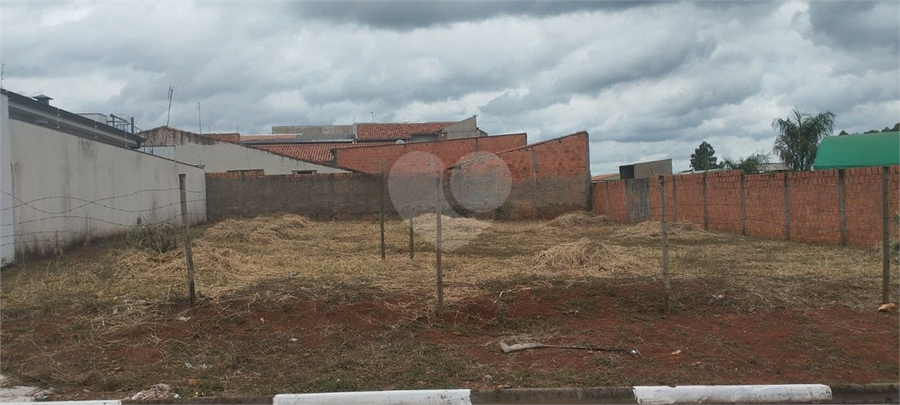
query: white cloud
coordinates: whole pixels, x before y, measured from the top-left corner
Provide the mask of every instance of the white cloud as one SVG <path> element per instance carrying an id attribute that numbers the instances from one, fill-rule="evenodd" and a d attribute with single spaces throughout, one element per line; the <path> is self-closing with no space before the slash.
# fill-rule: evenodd
<path id="1" fill-rule="evenodd" d="M 837 114 L 837 130 L 860 131 L 894 125 L 900 118 L 900 35 L 884 35 L 900 23 L 896 4 L 840 2 L 814 3 L 795 1 L 783 3 L 721 2 L 630 4 L 580 3 L 421 3 L 401 9 L 399 3 L 332 4 L 163 2 L 131 3 L 2 3 L 0 58 L 5 65 L 4 88 L 27 95 L 48 93 L 59 107 L 74 111 L 127 113 L 136 117 L 138 126 L 146 128 L 165 124 L 168 86 L 175 86 L 172 125 L 195 129 L 198 101 L 203 105 L 204 130 L 267 133 L 271 125 L 347 123 L 372 120 L 411 121 L 460 119 L 478 113 L 478 125 L 490 133 L 527 131 L 532 142 L 588 129 L 592 140 L 592 166 L 595 171 L 612 172 L 620 164 L 671 156 L 680 170 L 701 140 L 712 143 L 719 155 L 744 156 L 771 147 L 775 135 L 770 122 L 798 106 L 814 112 L 829 110 Z M 835 26 L 835 21 L 855 22 L 856 31 Z"/>

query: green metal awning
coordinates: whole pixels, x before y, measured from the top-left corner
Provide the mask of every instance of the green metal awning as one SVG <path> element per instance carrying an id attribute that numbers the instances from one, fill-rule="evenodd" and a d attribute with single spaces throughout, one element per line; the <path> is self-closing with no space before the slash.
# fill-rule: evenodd
<path id="1" fill-rule="evenodd" d="M 861 167 L 888 166 L 900 164 L 900 132 L 888 132 L 886 133 L 856 134 L 837 136 L 829 136 L 824 138 L 819 146 L 813 170 L 823 170 Z"/>

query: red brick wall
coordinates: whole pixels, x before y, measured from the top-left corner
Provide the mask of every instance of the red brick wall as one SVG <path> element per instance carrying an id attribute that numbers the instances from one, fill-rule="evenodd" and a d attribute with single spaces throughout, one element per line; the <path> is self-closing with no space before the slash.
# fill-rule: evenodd
<path id="1" fill-rule="evenodd" d="M 526 145 L 526 134 L 514 134 L 431 142 L 411 143 L 366 147 L 338 149 L 334 151 L 336 157 L 335 164 L 340 167 L 371 174 L 380 173 L 383 159 L 388 172 L 394 162 L 407 153 L 417 151 L 432 153 L 442 160 L 445 168 L 456 164 L 463 156 L 476 151 L 481 151 L 495 153 L 520 147 Z"/>
<path id="2" fill-rule="evenodd" d="M 729 231 L 737 233 L 741 233 L 740 202 L 740 183 L 741 171 L 728 171 L 726 172 L 718 172 L 707 175 L 708 229 L 715 231 Z"/>
<path id="3" fill-rule="evenodd" d="M 778 239 L 787 239 L 789 229 L 791 240 L 807 242 L 841 244 L 839 200 L 839 170 L 750 175 L 744 176 L 745 227 L 747 235 Z M 667 212 L 671 221 L 677 208 L 677 221 L 702 225 L 705 217 L 710 229 L 739 233 L 742 229 L 740 208 L 741 174 L 736 171 L 706 173 L 707 196 L 706 215 L 704 218 L 703 188 L 704 174 L 666 176 Z M 882 214 L 881 167 L 846 169 L 844 175 L 845 192 L 846 244 L 858 246 L 873 246 L 880 243 Z M 606 215 L 611 219 L 625 222 L 624 181 L 596 182 L 592 188 L 594 195 L 593 212 Z M 889 196 L 890 212 L 897 213 L 900 209 L 900 166 L 891 166 L 889 170 Z M 650 183 L 649 195 L 652 220 L 660 220 L 658 178 Z M 785 180 L 787 178 L 790 222 L 786 227 L 785 200 Z M 896 218 L 891 217 L 891 233 L 895 239 L 898 233 Z M 610 212 L 606 212 L 606 198 L 609 202 Z"/>
<path id="4" fill-rule="evenodd" d="M 849 169 L 845 170 L 845 211 L 848 243 L 853 245 L 872 246 L 881 242 L 881 167 Z M 894 213 L 898 212 L 898 184 L 900 184 L 900 166 L 890 167 L 888 184 L 889 185 L 890 211 Z M 894 229 L 891 233 L 896 237 L 898 232 Z"/>
<path id="5" fill-rule="evenodd" d="M 500 219 L 516 219 L 551 218 L 565 212 L 590 209 L 590 181 L 588 147 L 589 140 L 586 131 L 496 154 L 509 168 L 512 184 L 509 197 L 503 205 L 492 213 L 493 217 Z M 465 170 L 473 164 L 463 163 L 449 170 Z"/>
<path id="6" fill-rule="evenodd" d="M 686 175 L 672 176 L 672 180 L 674 180 L 676 189 L 675 194 L 677 206 L 677 215 L 676 222 L 691 222 L 702 226 L 704 222 L 703 219 L 703 173 Z"/>
<path id="7" fill-rule="evenodd" d="M 746 228 L 748 235 L 779 239 L 785 239 L 785 217 L 783 201 L 784 181 L 784 174 L 777 174 L 745 175 Z"/>
<path id="8" fill-rule="evenodd" d="M 791 239 L 801 241 L 836 244 L 840 244 L 839 195 L 837 170 L 825 171 L 788 173 L 791 221 L 790 226 Z M 877 194 L 878 218 L 880 218 L 881 195 Z M 876 185 L 880 194 L 880 173 Z M 877 229 L 881 229 L 879 220 Z"/>
<path id="9" fill-rule="evenodd" d="M 593 213 L 600 215 L 605 215 L 610 219 L 623 222 L 626 221 L 625 196 L 625 182 L 621 180 L 614 180 L 610 181 L 605 181 L 597 182 L 592 184 L 592 191 Z"/>

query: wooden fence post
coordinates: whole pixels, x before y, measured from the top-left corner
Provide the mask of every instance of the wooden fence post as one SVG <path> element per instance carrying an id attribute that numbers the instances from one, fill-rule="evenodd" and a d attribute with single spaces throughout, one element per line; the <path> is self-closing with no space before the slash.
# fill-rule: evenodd
<path id="1" fill-rule="evenodd" d="M 882 179 L 881 183 L 882 189 L 882 209 L 883 213 L 882 224 L 882 263 L 883 267 L 882 288 L 882 303 L 888 303 L 890 298 L 889 283 L 890 285 L 890 236 L 889 221 L 890 217 L 889 200 L 889 185 L 888 181 L 889 173 L 889 166 L 882 166 Z"/>
<path id="2" fill-rule="evenodd" d="M 379 212 L 380 230 L 380 248 L 382 261 L 386 258 L 385 245 L 385 225 L 386 195 L 385 197 L 386 189 L 386 183 L 385 160 L 382 158 L 381 167 L 380 198 L 380 208 Z"/>
<path id="3" fill-rule="evenodd" d="M 435 204 L 436 226 L 435 242 L 436 260 L 437 286 L 437 314 L 443 314 L 443 288 L 441 260 L 442 250 L 442 207 L 441 200 L 442 195 L 441 184 L 442 180 L 440 171 L 439 170 L 436 180 Z"/>
<path id="4" fill-rule="evenodd" d="M 665 176 L 659 176 L 660 199 L 661 213 L 661 233 L 662 253 L 663 279 L 665 291 L 664 302 L 664 312 L 667 316 L 670 312 L 670 287 L 669 274 L 668 251 L 667 223 L 666 216 L 666 201 L 665 180 Z"/>
<path id="5" fill-rule="evenodd" d="M 186 174 L 183 173 L 178 175 L 179 181 L 181 212 L 182 219 L 185 232 L 185 237 L 184 248 L 186 261 L 189 303 L 191 307 L 195 307 L 196 298 L 194 276 L 194 266 L 192 258 L 190 224 L 187 206 L 186 191 Z"/>
<path id="6" fill-rule="evenodd" d="M 409 234 L 409 255 L 410 259 L 414 259 L 414 217 L 413 204 L 412 199 L 410 199 L 409 208 L 409 218 L 408 220 L 409 224 L 408 228 Z"/>

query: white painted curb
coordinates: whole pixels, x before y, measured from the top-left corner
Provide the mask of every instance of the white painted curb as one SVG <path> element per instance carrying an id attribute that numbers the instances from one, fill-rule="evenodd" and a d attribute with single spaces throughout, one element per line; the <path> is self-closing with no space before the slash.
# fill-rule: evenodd
<path id="1" fill-rule="evenodd" d="M 470 396 L 470 390 L 466 389 L 458 390 L 421 390 L 350 392 L 332 393 L 296 394 L 278 394 L 273 399 L 273 405 L 341 405 L 348 404 L 371 405 L 406 405 L 419 404 L 428 405 L 432 404 L 447 405 L 471 405 Z"/>
<path id="2" fill-rule="evenodd" d="M 729 404 L 742 403 L 786 403 L 830 401 L 832 397 L 831 388 L 825 385 L 815 384 L 794 384 L 792 385 L 732 385 L 710 386 L 680 386 L 676 387 L 660 386 L 634 386 L 634 394 L 638 404 L 645 405 L 701 403 Z"/>
<path id="3" fill-rule="evenodd" d="M 4 402 L 0 403 L 0 404 L 5 405 L 34 405 L 38 404 L 43 405 L 121 405 L 121 400 L 88 400 L 86 401 L 51 401 L 29 402 Z"/>

